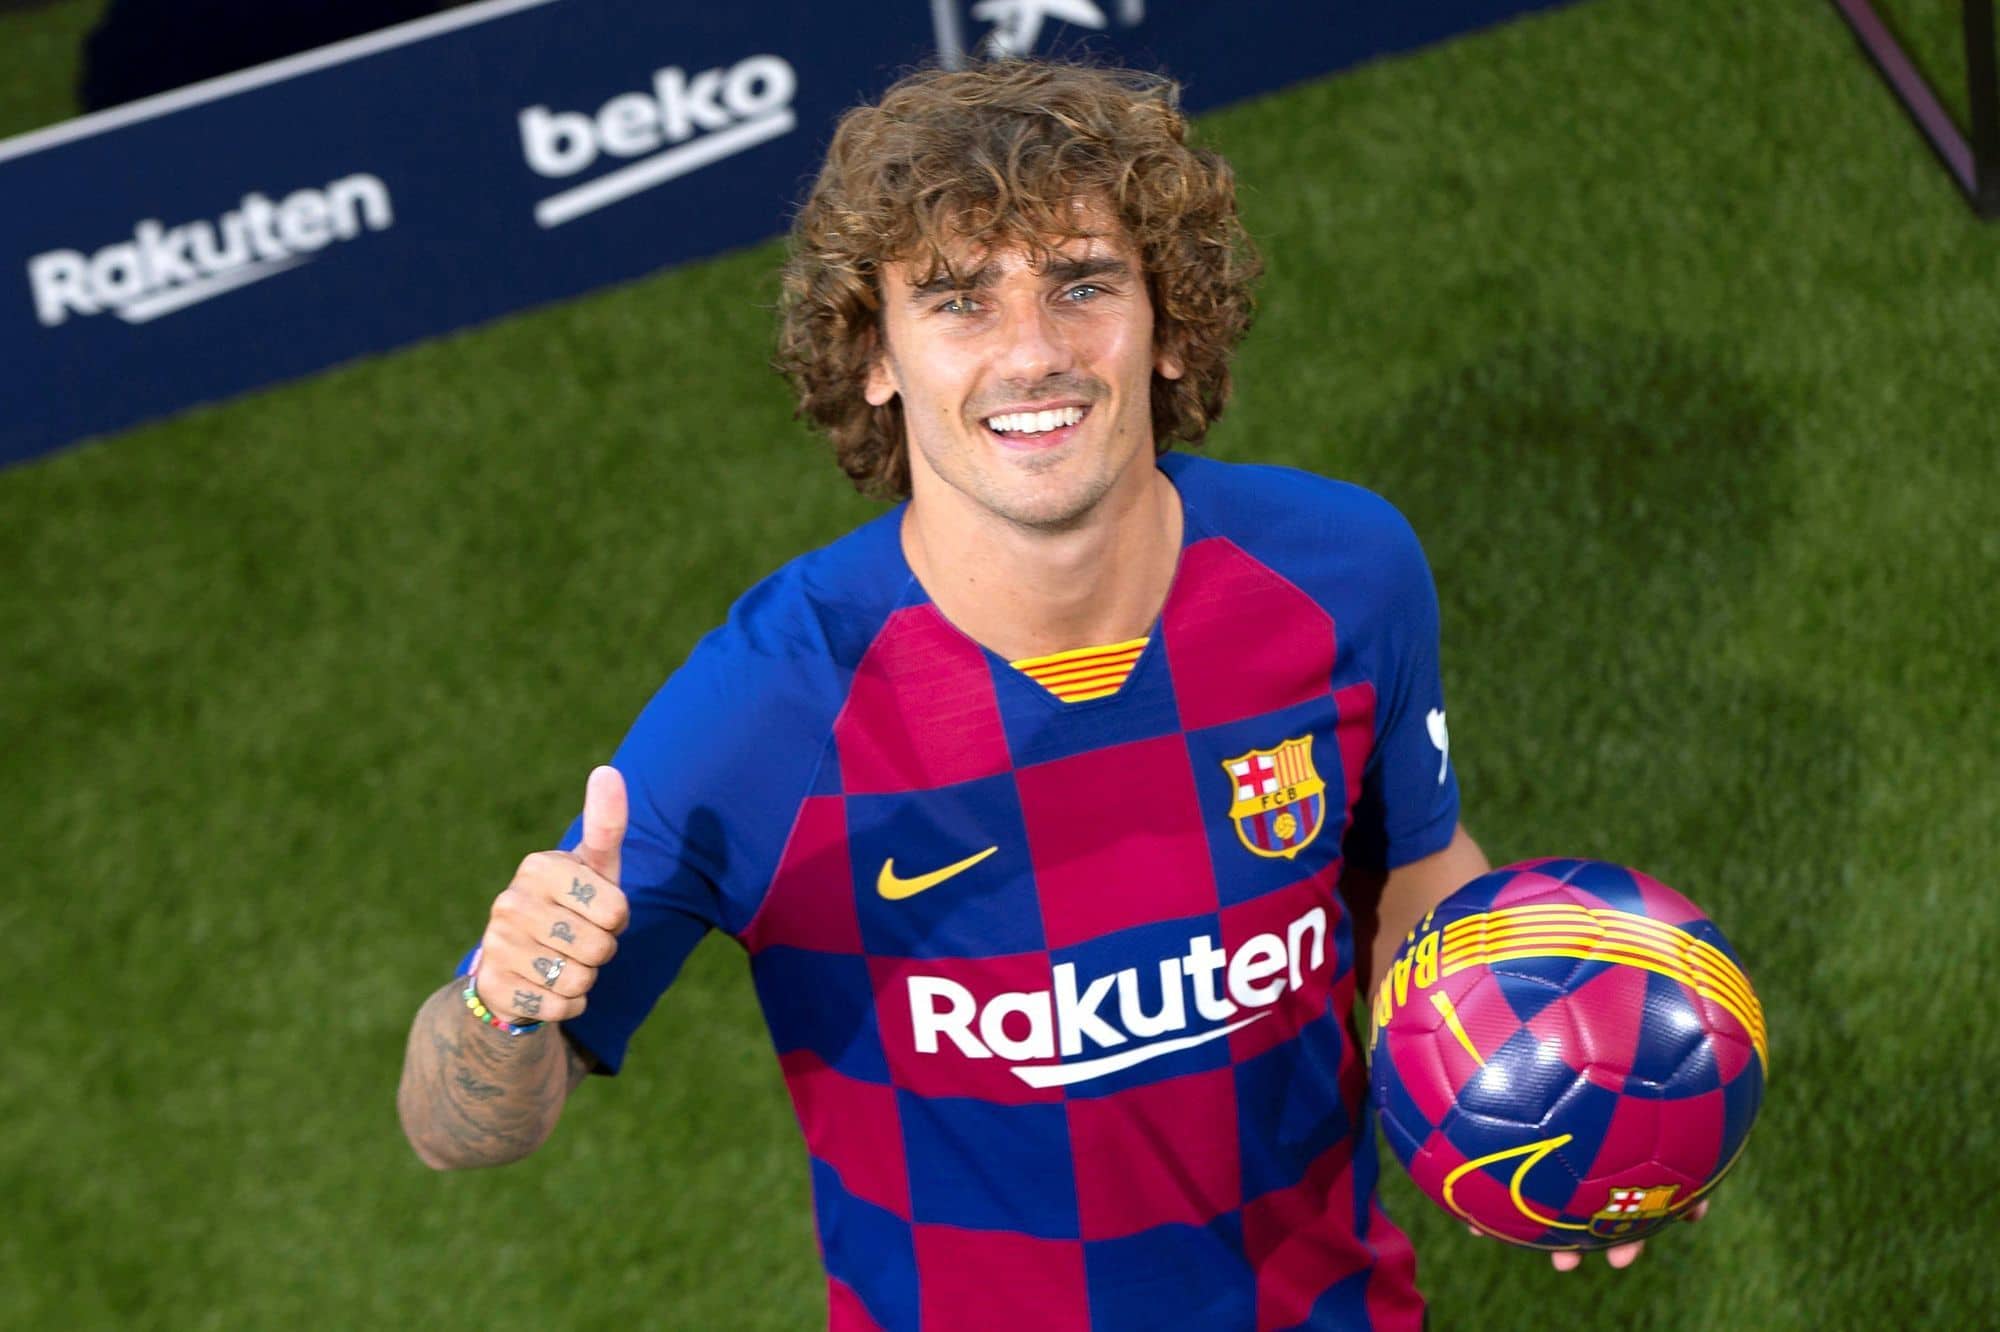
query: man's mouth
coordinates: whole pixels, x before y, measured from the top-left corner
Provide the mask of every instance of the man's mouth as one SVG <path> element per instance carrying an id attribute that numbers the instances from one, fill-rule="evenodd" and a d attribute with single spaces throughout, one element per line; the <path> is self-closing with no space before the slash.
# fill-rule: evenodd
<path id="1" fill-rule="evenodd" d="M 1004 444 L 1014 447 L 1034 446 L 1044 447 L 1065 441 L 1089 413 L 1089 407 L 1073 405 L 1040 410 L 1007 412 L 985 417 L 983 423 L 984 427 Z"/>

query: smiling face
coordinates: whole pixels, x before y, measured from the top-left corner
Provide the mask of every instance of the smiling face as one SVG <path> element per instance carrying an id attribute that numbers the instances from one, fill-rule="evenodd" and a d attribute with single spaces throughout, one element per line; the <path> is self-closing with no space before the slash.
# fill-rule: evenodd
<path id="1" fill-rule="evenodd" d="M 1145 485 L 1153 472 L 1152 375 L 1178 378 L 1181 366 L 1154 350 L 1152 307 L 1137 250 L 1101 209 L 1081 209 L 1089 235 L 1050 244 L 1040 265 L 1027 246 L 1015 245 L 951 255 L 951 269 L 929 277 L 905 262 L 882 267 L 882 347 L 869 368 L 864 396 L 878 407 L 900 396 L 909 452 L 912 494 L 917 505 L 955 509 L 1034 530 L 1063 530 L 1079 526 L 1114 490 Z"/>

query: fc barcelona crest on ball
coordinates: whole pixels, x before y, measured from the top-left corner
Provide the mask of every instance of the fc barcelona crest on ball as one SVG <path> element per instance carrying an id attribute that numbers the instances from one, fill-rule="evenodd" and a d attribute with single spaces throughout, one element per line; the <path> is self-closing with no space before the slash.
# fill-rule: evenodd
<path id="1" fill-rule="evenodd" d="M 1317 837 L 1325 821 L 1325 783 L 1313 765 L 1311 734 L 1287 740 L 1272 749 L 1256 749 L 1222 764 L 1231 781 L 1234 795 L 1229 814 L 1242 844 L 1256 856 L 1292 859 Z"/>
<path id="2" fill-rule="evenodd" d="M 1675 1197 L 1680 1185 L 1665 1185 L 1645 1188 L 1625 1187 L 1610 1188 L 1606 1206 L 1592 1215 L 1588 1228 L 1592 1235 L 1604 1238 L 1618 1239 L 1639 1228 L 1652 1229 L 1651 1224 L 1676 1212 Z"/>

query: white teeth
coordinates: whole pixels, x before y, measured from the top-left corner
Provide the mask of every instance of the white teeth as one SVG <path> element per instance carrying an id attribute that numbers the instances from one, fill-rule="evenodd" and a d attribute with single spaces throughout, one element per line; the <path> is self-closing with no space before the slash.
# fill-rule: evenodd
<path id="1" fill-rule="evenodd" d="M 1058 428 L 1078 424 L 1085 414 L 1085 409 L 1077 406 L 1035 412 L 1021 412 L 996 415 L 985 420 L 988 428 L 998 433 L 1046 433 Z"/>

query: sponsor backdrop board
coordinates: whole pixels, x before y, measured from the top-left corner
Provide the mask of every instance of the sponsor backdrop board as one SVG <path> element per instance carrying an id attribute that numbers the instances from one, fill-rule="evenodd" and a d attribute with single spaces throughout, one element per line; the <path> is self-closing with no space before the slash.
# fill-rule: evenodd
<path id="1" fill-rule="evenodd" d="M 880 91 L 902 68 L 937 57 L 953 63 L 981 53 L 1095 50 L 1182 79 L 1190 108 L 1202 110 L 1560 0 L 1344 0 L 915 0 L 690 7 L 631 0 L 492 0 L 3 142 L 0 155 L 0 463 L 531 306 L 761 240 L 782 231 L 843 109 Z"/>

